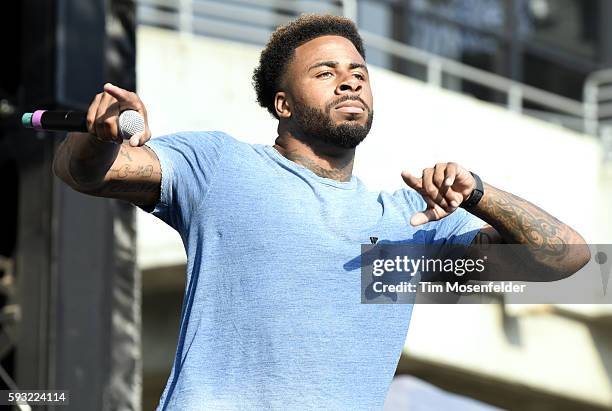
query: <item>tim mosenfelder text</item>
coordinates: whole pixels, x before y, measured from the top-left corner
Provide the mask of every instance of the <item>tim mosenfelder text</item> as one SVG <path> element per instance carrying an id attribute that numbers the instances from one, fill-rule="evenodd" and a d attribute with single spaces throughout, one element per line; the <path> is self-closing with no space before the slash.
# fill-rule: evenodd
<path id="1" fill-rule="evenodd" d="M 407 273 L 412 277 L 418 273 L 452 273 L 459 277 L 473 272 L 482 273 L 485 269 L 485 262 L 488 256 L 478 259 L 446 259 L 421 257 L 416 259 L 405 256 L 397 256 L 391 259 L 377 259 L 373 261 L 372 270 L 372 276 L 381 277 L 387 273 Z M 377 293 L 396 292 L 402 293 L 427 292 L 452 292 L 456 293 L 489 292 L 524 292 L 525 285 L 508 282 L 495 283 L 491 281 L 487 284 L 461 284 L 453 282 L 448 282 L 444 285 L 423 281 L 416 284 L 405 281 L 395 284 L 387 284 L 380 281 L 372 283 L 373 291 Z"/>

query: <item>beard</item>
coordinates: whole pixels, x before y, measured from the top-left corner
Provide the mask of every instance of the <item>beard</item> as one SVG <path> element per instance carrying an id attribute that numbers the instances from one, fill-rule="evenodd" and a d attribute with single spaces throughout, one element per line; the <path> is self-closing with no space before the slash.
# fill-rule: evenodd
<path id="1" fill-rule="evenodd" d="M 373 111 L 358 97 L 347 96 L 339 99 L 327 105 L 325 111 L 294 101 L 293 114 L 297 131 L 294 135 L 304 138 L 305 142 L 314 141 L 341 148 L 350 149 L 354 148 L 362 142 L 370 131 L 373 120 Z M 365 125 L 361 125 L 354 120 L 345 121 L 340 124 L 334 124 L 331 118 L 331 110 L 340 103 L 349 100 L 358 100 L 368 109 L 368 117 Z"/>

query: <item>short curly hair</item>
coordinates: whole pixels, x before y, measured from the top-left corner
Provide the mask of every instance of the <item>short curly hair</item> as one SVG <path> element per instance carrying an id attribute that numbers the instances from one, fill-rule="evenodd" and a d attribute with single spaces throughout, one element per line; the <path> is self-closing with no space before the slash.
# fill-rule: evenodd
<path id="1" fill-rule="evenodd" d="M 365 59 L 365 53 L 362 39 L 358 32 L 356 25 L 348 18 L 330 15 L 305 14 L 284 25 L 278 27 L 272 34 L 268 43 L 261 53 L 258 67 L 254 71 L 252 79 L 259 105 L 267 109 L 272 115 L 278 119 L 274 105 L 274 98 L 281 85 L 281 81 L 289 63 L 294 55 L 295 49 L 301 45 L 315 38 L 326 35 L 334 35 L 344 37 L 351 41 L 361 56 Z"/>

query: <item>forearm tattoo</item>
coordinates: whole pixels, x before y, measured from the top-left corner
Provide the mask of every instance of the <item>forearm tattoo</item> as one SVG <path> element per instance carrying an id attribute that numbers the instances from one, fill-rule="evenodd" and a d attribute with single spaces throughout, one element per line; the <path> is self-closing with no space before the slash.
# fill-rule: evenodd
<path id="1" fill-rule="evenodd" d="M 150 181 L 144 180 L 154 176 L 161 177 L 161 173 L 155 170 L 154 163 L 142 164 L 130 164 L 132 161 L 129 151 L 123 146 L 118 154 L 123 157 L 128 161 L 118 167 L 114 167 L 110 169 L 113 180 L 106 184 L 100 194 L 105 195 L 136 193 L 158 193 L 160 189 L 159 183 L 155 178 Z M 157 160 L 155 154 L 149 151 L 150 149 L 145 146 L 145 152 L 153 159 Z"/>
<path id="2" fill-rule="evenodd" d="M 127 143 L 120 145 L 102 142 L 95 139 L 79 136 L 75 139 L 71 139 L 64 142 L 67 146 L 61 153 L 68 161 L 70 177 L 75 184 L 79 191 L 92 195 L 122 199 L 143 204 L 149 204 L 159 197 L 161 172 L 159 172 L 157 155 L 148 147 L 142 146 L 143 150 L 146 156 L 137 158 Z M 111 180 L 104 183 L 104 179 Z"/>
<path id="3" fill-rule="evenodd" d="M 67 150 L 68 170 L 72 179 L 76 182 L 86 187 L 101 181 L 119 153 L 123 148 L 117 144 L 101 142 L 93 138 L 79 136 L 64 142 L 68 145 Z"/>
<path id="4" fill-rule="evenodd" d="M 551 256 L 562 256 L 566 254 L 568 244 L 572 244 L 578 237 L 572 229 L 554 217 L 531 203 L 519 197 L 487 185 L 485 190 L 486 194 L 472 212 L 493 226 L 501 235 L 504 242 L 508 243 L 528 245 L 531 249 Z M 479 240 L 483 242 L 489 240 L 485 231 Z"/>
<path id="5" fill-rule="evenodd" d="M 518 271 L 507 268 L 520 263 L 535 264 L 540 268 L 535 272 L 531 267 L 528 281 L 535 280 L 554 281 L 574 273 L 587 263 L 590 257 L 590 252 L 582 237 L 570 227 L 538 207 L 519 197 L 495 188 L 489 185 L 485 185 L 485 194 L 479 204 L 469 211 L 491 225 L 493 227 L 484 227 L 475 239 L 473 243 L 482 249 L 481 245 L 502 242 L 510 244 L 519 244 L 526 247 L 512 249 L 516 258 L 511 258 L 507 263 L 506 272 L 517 273 Z"/>

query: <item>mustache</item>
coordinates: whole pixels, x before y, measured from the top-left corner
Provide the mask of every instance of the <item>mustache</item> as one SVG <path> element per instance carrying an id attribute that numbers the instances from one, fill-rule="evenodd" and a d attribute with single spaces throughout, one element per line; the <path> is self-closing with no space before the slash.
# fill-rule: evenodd
<path id="1" fill-rule="evenodd" d="M 346 101 L 358 101 L 369 111 L 367 112 L 371 112 L 371 110 L 367 103 L 360 97 L 356 95 L 345 95 L 327 104 L 326 108 L 326 112 L 330 112 L 333 107 L 337 106 L 337 105 Z"/>

